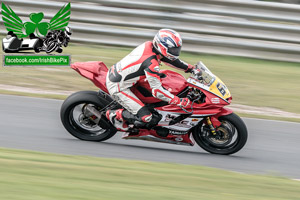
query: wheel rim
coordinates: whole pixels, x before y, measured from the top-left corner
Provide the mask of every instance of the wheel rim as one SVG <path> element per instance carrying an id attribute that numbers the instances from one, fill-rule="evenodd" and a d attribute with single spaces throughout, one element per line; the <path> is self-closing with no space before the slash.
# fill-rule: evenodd
<path id="1" fill-rule="evenodd" d="M 84 111 L 84 106 L 88 106 L 87 105 L 92 107 L 97 108 L 97 106 L 93 104 L 89 104 L 83 103 L 75 106 L 71 110 L 69 116 L 70 123 L 75 129 L 79 130 L 80 133 L 85 136 L 90 136 L 94 137 L 99 136 L 107 131 L 107 129 L 104 129 L 94 122 L 97 119 L 94 117 L 90 118 L 91 117 L 88 117 Z M 99 120 L 105 120 L 101 118 L 100 118 Z"/>
<path id="2" fill-rule="evenodd" d="M 57 45 L 56 45 L 54 41 L 49 44 L 48 42 L 48 46 L 46 52 L 49 53 L 53 52 L 55 49 Z"/>
<path id="3" fill-rule="evenodd" d="M 221 126 L 217 128 L 216 129 L 216 135 L 212 135 L 210 129 L 206 124 L 202 124 L 201 129 L 201 134 L 199 134 L 201 140 L 203 141 L 204 145 L 210 148 L 219 149 L 230 149 L 234 147 L 238 144 L 239 139 L 239 135 L 238 131 L 234 125 L 228 121 L 221 121 Z"/>

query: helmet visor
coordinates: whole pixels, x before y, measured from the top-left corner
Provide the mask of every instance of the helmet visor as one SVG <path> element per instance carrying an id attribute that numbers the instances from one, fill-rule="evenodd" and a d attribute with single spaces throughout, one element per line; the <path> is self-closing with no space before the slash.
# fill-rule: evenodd
<path id="1" fill-rule="evenodd" d="M 170 55 L 179 56 L 180 55 L 181 47 L 182 46 L 178 47 L 173 47 L 168 49 L 168 53 L 172 54 Z"/>

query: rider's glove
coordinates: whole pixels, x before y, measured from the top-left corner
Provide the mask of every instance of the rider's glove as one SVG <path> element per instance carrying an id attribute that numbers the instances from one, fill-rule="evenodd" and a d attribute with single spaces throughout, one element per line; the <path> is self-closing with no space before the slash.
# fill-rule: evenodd
<path id="1" fill-rule="evenodd" d="M 202 71 L 200 69 L 196 68 L 194 68 L 191 73 L 195 76 L 200 77 L 201 77 L 202 73 Z"/>
<path id="2" fill-rule="evenodd" d="M 169 103 L 169 104 L 174 105 L 185 107 L 189 106 L 190 104 L 190 100 L 187 98 L 179 98 L 178 96 L 174 96 L 174 97 Z"/>
<path id="3" fill-rule="evenodd" d="M 188 64 L 188 68 L 184 71 L 187 73 L 191 73 L 196 67 L 192 65 Z"/>
<path id="4" fill-rule="evenodd" d="M 196 76 L 201 76 L 202 75 L 201 70 L 192 65 L 188 64 L 188 67 L 186 71 L 184 72 L 188 73 L 189 72 Z"/>

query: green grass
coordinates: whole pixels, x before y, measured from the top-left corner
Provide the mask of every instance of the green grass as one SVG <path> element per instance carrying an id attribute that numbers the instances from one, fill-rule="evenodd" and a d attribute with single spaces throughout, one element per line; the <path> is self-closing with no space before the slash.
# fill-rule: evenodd
<path id="1" fill-rule="evenodd" d="M 233 103 L 239 104 L 277 108 L 289 112 L 300 113 L 300 63 L 279 62 L 228 56 L 223 56 L 203 55 L 187 53 L 182 53 L 181 59 L 193 64 L 201 59 L 211 70 L 214 73 L 222 79 L 230 90 L 233 96 Z M 41 88 L 47 90 L 67 91 L 90 90 L 98 90 L 89 80 L 82 77 L 71 69 L 63 68 L 0 68 L 0 84 L 14 85 L 35 88 Z M 85 45 L 72 44 L 69 47 L 64 49 L 64 53 L 72 55 L 72 62 L 83 61 L 96 61 L 100 60 L 105 62 L 107 66 L 111 66 L 129 53 L 133 49 L 127 48 Z M 161 68 L 169 68 L 165 66 Z"/>
<path id="2" fill-rule="evenodd" d="M 255 118 L 262 119 L 274 120 L 281 121 L 295 122 L 300 123 L 300 119 L 298 118 L 291 118 L 278 116 L 274 116 L 262 115 L 254 114 L 242 113 L 236 112 L 236 114 L 237 114 L 241 117 Z"/>
<path id="3" fill-rule="evenodd" d="M 0 88 L 0 94 L 14 95 L 21 96 L 35 97 L 39 98 L 43 98 L 56 99 L 64 100 L 68 97 L 65 95 L 50 94 L 46 94 L 30 93 L 14 91 L 2 90 Z"/>
<path id="4" fill-rule="evenodd" d="M 126 160 L 98 158 L 83 156 L 73 156 L 5 149 L 0 149 L 0 199 L 7 200 L 117 200 L 156 200 L 160 199 L 167 200 L 188 200 L 192 199 L 211 200 L 283 200 L 298 200 L 300 195 L 300 182 L 291 180 L 287 178 L 268 175 L 249 175 L 225 171 L 206 167 L 176 164 Z"/>

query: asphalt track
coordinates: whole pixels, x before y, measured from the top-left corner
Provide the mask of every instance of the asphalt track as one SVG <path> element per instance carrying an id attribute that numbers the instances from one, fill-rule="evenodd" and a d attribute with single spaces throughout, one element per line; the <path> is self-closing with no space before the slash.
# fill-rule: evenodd
<path id="1" fill-rule="evenodd" d="M 276 121 L 252 119 L 244 119 L 249 131 L 249 137 L 248 142 L 242 150 L 234 155 L 228 156 L 215 155 L 207 153 L 197 146 L 191 147 L 134 140 L 136 141 L 121 140 L 121 133 L 117 134 L 112 138 L 105 142 L 91 142 L 81 141 L 71 136 L 62 126 L 59 117 L 59 112 L 62 101 L 57 100 L 21 97 L 6 95 L 0 95 L 0 147 L 12 148 L 66 154 L 77 155 L 87 155 L 91 156 L 153 161 L 200 165 L 253 174 L 272 174 L 286 176 L 291 178 L 300 179 L 300 123 L 293 123 Z"/>

